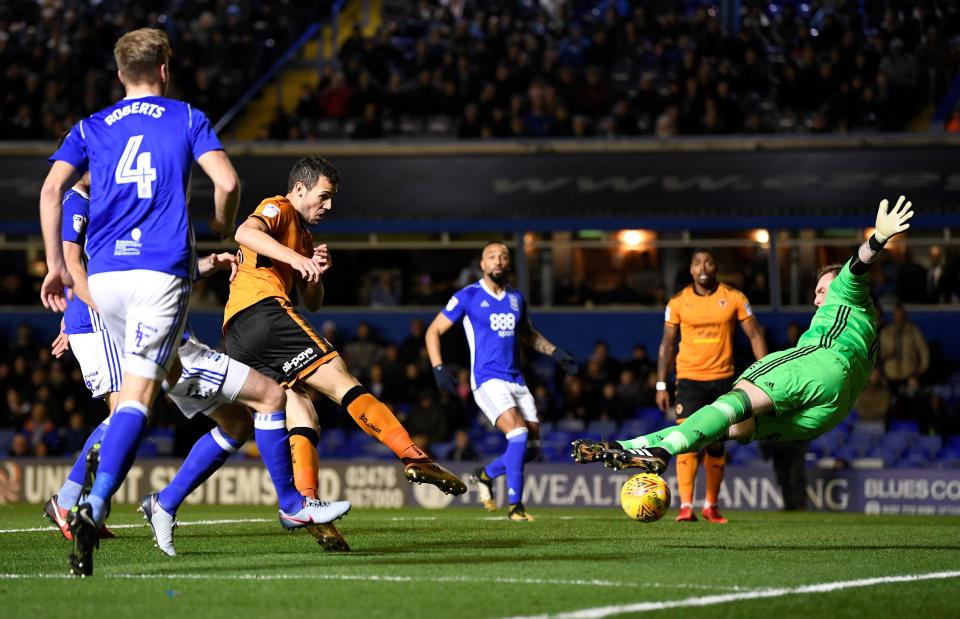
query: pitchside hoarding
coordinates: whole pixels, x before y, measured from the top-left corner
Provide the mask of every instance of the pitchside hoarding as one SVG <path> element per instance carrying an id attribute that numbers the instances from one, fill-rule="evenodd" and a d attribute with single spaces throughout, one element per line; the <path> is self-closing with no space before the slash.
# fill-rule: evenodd
<path id="1" fill-rule="evenodd" d="M 808 510 L 893 515 L 960 515 L 960 469 L 860 470 L 807 470 Z M 477 505 L 476 488 L 470 484 L 468 493 L 459 497 L 448 497 L 431 486 L 407 485 L 399 464 L 387 461 L 330 461 L 324 461 L 320 474 L 319 496 L 329 500 L 348 499 L 358 508 L 422 507 L 428 509 Z M 597 465 L 528 465 L 523 499 L 526 506 L 613 508 L 619 505 L 619 488 L 631 475 L 609 471 Z M 188 498 L 186 504 L 249 505 L 274 506 L 275 495 L 268 473 L 257 460 L 236 460 L 229 463 Z M 65 461 L 23 459 L 0 461 L 0 504 L 23 502 L 40 504 L 58 491 L 71 466 Z M 769 467 L 728 467 L 719 498 L 722 507 L 739 510 L 777 510 L 783 507 L 782 495 Z M 115 497 L 115 502 L 133 504 L 141 497 L 168 484 L 180 463 L 164 460 L 137 461 Z M 449 468 L 466 479 L 476 463 L 451 463 Z M 675 476 L 668 476 L 675 509 L 678 505 Z M 496 496 L 502 500 L 505 495 L 502 476 L 497 482 Z"/>

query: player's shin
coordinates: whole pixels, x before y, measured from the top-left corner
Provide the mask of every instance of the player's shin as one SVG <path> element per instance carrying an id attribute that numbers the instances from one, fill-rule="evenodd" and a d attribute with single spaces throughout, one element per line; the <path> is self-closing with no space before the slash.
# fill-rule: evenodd
<path id="1" fill-rule="evenodd" d="M 705 451 L 704 462 L 704 467 L 706 474 L 706 488 L 705 507 L 717 504 L 719 493 L 723 480 L 725 469 L 726 457 L 724 444 L 721 442 L 707 447 Z"/>
<path id="2" fill-rule="evenodd" d="M 666 450 L 673 456 L 682 453 L 693 452 L 712 444 L 724 437 L 729 427 L 750 417 L 752 413 L 752 409 L 748 394 L 739 389 L 734 390 L 720 397 L 713 403 L 698 410 L 666 437 L 658 446 Z"/>
<path id="3" fill-rule="evenodd" d="M 619 440 L 614 442 L 618 444 L 624 449 L 637 449 L 657 446 L 671 433 L 676 430 L 676 427 L 668 427 L 646 435 L 627 440 Z"/>
<path id="4" fill-rule="evenodd" d="M 63 485 L 57 494 L 57 503 L 64 509 L 68 510 L 75 506 L 79 499 L 87 464 L 86 461 L 87 455 L 94 444 L 101 441 L 109 423 L 109 417 L 93 430 L 85 443 Z"/>
<path id="5" fill-rule="evenodd" d="M 528 435 L 528 429 L 523 427 L 507 432 L 506 437 L 508 442 L 504 457 L 506 468 L 506 477 L 508 493 L 508 500 L 511 505 L 522 502 L 524 475 L 524 455 L 526 450 Z"/>
<path id="6" fill-rule="evenodd" d="M 268 471 L 278 496 L 279 508 L 288 513 L 295 513 L 301 509 L 303 498 L 294 485 L 292 464 L 284 411 L 270 413 L 256 413 L 254 417 L 254 429 L 255 439 L 264 464 Z"/>
<path id="7" fill-rule="evenodd" d="M 138 401 L 129 400 L 120 403 L 103 438 L 97 474 L 88 501 L 92 508 L 93 518 L 99 523 L 105 519 L 105 506 L 124 479 L 132 464 L 141 440 L 143 430 L 146 424 L 148 411 L 147 407 Z"/>
<path id="8" fill-rule="evenodd" d="M 292 465 L 294 484 L 301 495 L 314 499 L 318 498 L 317 492 L 319 468 L 319 456 L 317 450 L 317 446 L 319 442 L 319 433 L 311 427 L 294 427 L 289 430 L 289 446 Z"/>
<path id="9" fill-rule="evenodd" d="M 369 435 L 384 443 L 400 460 L 421 460 L 429 457 L 416 446 L 405 429 L 390 409 L 370 393 L 363 387 L 358 385 L 350 389 L 341 400 L 341 406 L 346 409 L 355 422 Z"/>
<path id="10" fill-rule="evenodd" d="M 205 481 L 225 463 L 228 458 L 238 450 L 243 443 L 231 437 L 217 427 L 200 438 L 195 444 L 173 479 L 159 494 L 157 500 L 164 511 L 173 517 L 185 498 Z"/>

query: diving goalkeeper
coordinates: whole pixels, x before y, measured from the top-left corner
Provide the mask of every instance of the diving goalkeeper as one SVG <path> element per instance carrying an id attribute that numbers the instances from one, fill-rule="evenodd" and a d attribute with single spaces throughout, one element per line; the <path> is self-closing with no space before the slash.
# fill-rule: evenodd
<path id="1" fill-rule="evenodd" d="M 876 217 L 875 232 L 846 263 L 822 267 L 818 274 L 814 303 L 817 308 L 809 329 L 803 334 L 794 348 L 770 354 L 750 366 L 735 383 L 733 390 L 692 414 L 685 423 L 629 440 L 608 442 L 579 439 L 573 442 L 573 460 L 582 463 L 600 460 L 609 468 L 619 469 L 636 467 L 659 475 L 665 470 L 671 458 L 729 438 L 745 442 L 752 440 L 792 441 L 810 440 L 832 429 L 847 416 L 867 382 L 877 351 L 876 313 L 869 291 L 867 271 L 890 238 L 907 230 L 913 213 L 910 202 L 902 195 L 892 210 L 887 200 L 882 200 Z"/>

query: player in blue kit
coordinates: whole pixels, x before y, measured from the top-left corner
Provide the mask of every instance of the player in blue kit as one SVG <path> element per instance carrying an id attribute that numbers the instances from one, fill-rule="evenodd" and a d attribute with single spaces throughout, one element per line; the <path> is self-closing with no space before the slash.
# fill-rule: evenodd
<path id="1" fill-rule="evenodd" d="M 169 81 L 169 40 L 161 30 L 141 29 L 122 35 L 113 51 L 126 98 L 78 122 L 50 160 L 52 164 L 41 191 L 40 210 L 48 271 L 41 288 L 41 300 L 47 308 L 65 310 L 65 288 L 73 283 L 65 267 L 61 239 L 62 194 L 88 169 L 91 176 L 90 228 L 86 245 L 89 291 L 96 308 L 123 357 L 124 372 L 116 409 L 103 439 L 98 473 L 87 502 L 70 514 L 70 526 L 75 542 L 70 564 L 74 575 L 92 575 L 92 555 L 109 500 L 125 477 L 133 461 L 150 408 L 173 361 L 185 325 L 195 261 L 192 230 L 187 211 L 187 194 L 192 165 L 195 160 L 214 183 L 215 212 L 211 227 L 222 235 L 233 228 L 240 193 L 237 175 L 205 116 L 187 103 L 164 98 Z"/>
<path id="2" fill-rule="evenodd" d="M 475 471 L 473 480 L 478 483 L 481 501 L 488 511 L 497 510 L 492 491 L 493 479 L 505 474 L 508 488 L 509 518 L 514 521 L 533 521 L 522 504 L 524 463 L 539 455 L 539 422 L 533 396 L 524 381 L 520 368 L 520 343 L 556 359 L 567 374 L 575 374 L 578 368 L 576 360 L 569 354 L 553 344 L 533 328 L 526 311 L 526 302 L 520 292 L 505 285 L 510 264 L 510 250 L 502 242 L 490 242 L 483 248 L 480 263 L 483 279 L 458 291 L 431 323 L 425 334 L 426 344 L 438 388 L 456 393 L 457 379 L 443 364 L 439 337 L 461 319 L 471 352 L 471 385 L 476 403 L 493 425 L 506 435 L 508 443 L 504 453 L 488 465 Z"/>

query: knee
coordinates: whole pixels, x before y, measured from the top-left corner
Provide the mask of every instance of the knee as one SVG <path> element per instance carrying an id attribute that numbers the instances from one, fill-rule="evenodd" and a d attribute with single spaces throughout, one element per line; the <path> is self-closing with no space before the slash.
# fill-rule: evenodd
<path id="1" fill-rule="evenodd" d="M 269 388 L 265 390 L 262 399 L 263 408 L 267 411 L 282 411 L 285 409 L 287 396 L 283 388 L 275 382 L 271 382 Z"/>

